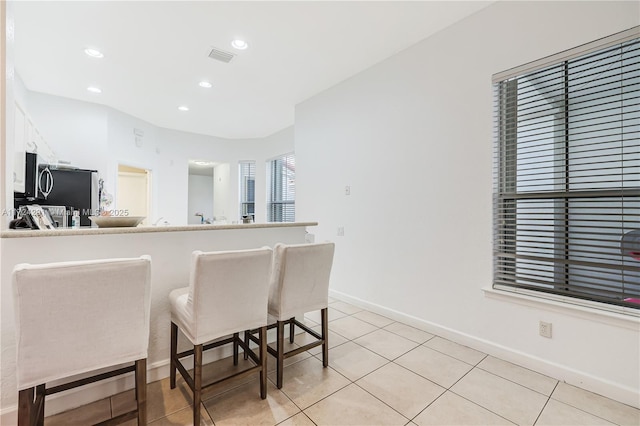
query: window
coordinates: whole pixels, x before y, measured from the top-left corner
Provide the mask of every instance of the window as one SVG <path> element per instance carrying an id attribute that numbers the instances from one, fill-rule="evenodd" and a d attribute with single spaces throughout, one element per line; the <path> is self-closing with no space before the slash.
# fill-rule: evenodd
<path id="1" fill-rule="evenodd" d="M 270 161 L 269 166 L 270 181 L 267 217 L 270 222 L 295 222 L 295 158 L 294 154 L 288 154 Z"/>
<path id="2" fill-rule="evenodd" d="M 240 184 L 240 217 L 248 215 L 252 216 L 255 220 L 255 162 L 250 161 L 239 162 Z"/>
<path id="3" fill-rule="evenodd" d="M 495 109 L 494 206 L 494 287 L 528 289 L 629 307 L 640 308 L 636 300 L 640 298 L 640 261 L 621 253 L 620 242 L 625 233 L 640 229 L 640 42 L 638 28 L 591 44 L 565 54 L 563 58 L 546 59 L 545 63 L 494 76 Z"/>

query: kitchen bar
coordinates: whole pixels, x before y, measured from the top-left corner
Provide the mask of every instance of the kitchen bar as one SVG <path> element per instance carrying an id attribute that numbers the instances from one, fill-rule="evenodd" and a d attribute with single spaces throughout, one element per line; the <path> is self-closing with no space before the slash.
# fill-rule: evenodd
<path id="1" fill-rule="evenodd" d="M 1 347 L 2 393 L 13 398 L 13 405 L 17 404 L 15 368 L 15 337 L 11 274 L 15 265 L 21 263 L 43 263 L 76 260 L 134 257 L 146 254 L 152 258 L 151 288 L 151 317 L 148 368 L 148 382 L 168 376 L 169 338 L 170 313 L 168 296 L 171 290 L 188 285 L 191 252 L 195 250 L 210 251 L 255 248 L 265 246 L 273 247 L 278 242 L 293 244 L 308 241 L 307 227 L 317 226 L 315 222 L 294 223 L 279 223 L 119 228 L 92 228 L 45 230 L 7 230 L 0 233 L 0 250 L 2 254 L 0 268 L 2 286 L 1 291 Z M 134 379 L 128 378 L 91 386 L 57 395 L 47 400 L 47 415 L 88 403 L 132 387 Z"/>

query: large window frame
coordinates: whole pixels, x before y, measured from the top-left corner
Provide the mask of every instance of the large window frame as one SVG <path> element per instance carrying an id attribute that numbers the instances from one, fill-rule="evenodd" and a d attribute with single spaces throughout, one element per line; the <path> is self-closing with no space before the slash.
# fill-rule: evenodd
<path id="1" fill-rule="evenodd" d="M 255 181 L 256 161 L 240 161 L 239 164 L 240 204 L 240 218 L 249 216 L 255 221 Z"/>
<path id="2" fill-rule="evenodd" d="M 269 185 L 268 191 L 267 214 L 267 222 L 295 222 L 295 153 L 289 153 L 273 159 L 268 163 Z"/>
<path id="3" fill-rule="evenodd" d="M 509 290 L 547 293 L 640 309 L 640 261 L 624 255 L 620 249 L 620 241 L 625 233 L 640 229 L 640 26 L 630 30 L 494 76 L 495 111 L 494 134 L 495 145 L 494 172 L 494 288 Z"/>

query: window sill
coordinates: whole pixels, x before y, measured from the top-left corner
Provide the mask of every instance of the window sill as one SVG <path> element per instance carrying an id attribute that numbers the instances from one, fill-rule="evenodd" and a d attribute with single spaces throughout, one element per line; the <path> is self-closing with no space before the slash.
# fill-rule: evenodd
<path id="1" fill-rule="evenodd" d="M 626 307 L 622 307 L 550 294 L 540 293 L 522 289 L 483 287 L 484 296 L 492 299 L 519 304 L 530 307 L 542 309 L 572 316 L 638 331 L 640 327 L 640 310 Z"/>

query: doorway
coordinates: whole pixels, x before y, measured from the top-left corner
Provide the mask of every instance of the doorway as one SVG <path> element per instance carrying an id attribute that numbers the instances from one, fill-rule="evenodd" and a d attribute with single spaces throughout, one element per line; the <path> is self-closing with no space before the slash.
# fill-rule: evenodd
<path id="1" fill-rule="evenodd" d="M 198 224 L 213 223 L 214 211 L 214 168 L 216 163 L 212 161 L 196 160 L 189 160 L 188 195 L 187 224 Z"/>
<path id="2" fill-rule="evenodd" d="M 119 164 L 118 167 L 118 173 L 116 197 L 116 204 L 118 213 L 125 214 L 129 216 L 141 216 L 146 218 L 142 221 L 142 225 L 148 225 L 150 220 L 151 192 L 151 172 L 150 170 Z"/>

